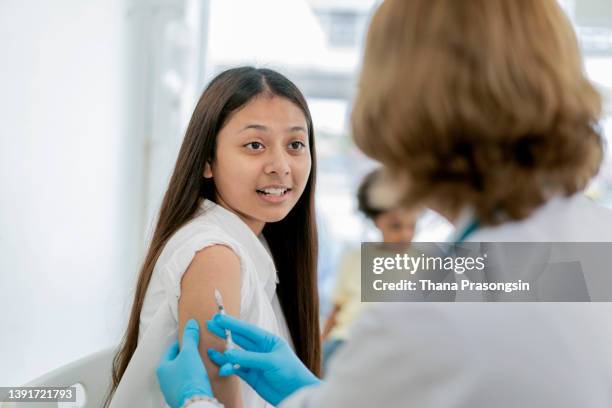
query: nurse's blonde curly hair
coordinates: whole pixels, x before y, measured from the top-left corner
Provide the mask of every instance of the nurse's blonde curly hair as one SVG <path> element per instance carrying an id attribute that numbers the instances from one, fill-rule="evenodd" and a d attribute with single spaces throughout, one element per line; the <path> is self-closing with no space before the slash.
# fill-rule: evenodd
<path id="1" fill-rule="evenodd" d="M 368 34 L 363 68 L 352 118 L 355 143 L 368 155 L 384 164 L 392 175 L 400 180 L 405 204 L 426 203 L 433 199 L 454 211 L 469 204 L 483 224 L 491 224 L 524 218 L 554 194 L 570 195 L 583 189 L 598 170 L 603 154 L 603 141 L 597 126 L 601 109 L 601 97 L 585 77 L 576 37 L 569 21 L 555 0 L 386 0 L 373 17 Z"/>

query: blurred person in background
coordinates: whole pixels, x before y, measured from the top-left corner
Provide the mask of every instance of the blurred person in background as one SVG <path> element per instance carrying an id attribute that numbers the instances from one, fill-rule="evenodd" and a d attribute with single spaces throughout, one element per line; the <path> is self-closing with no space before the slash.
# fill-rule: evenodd
<path id="1" fill-rule="evenodd" d="M 331 300 L 333 304 L 331 312 L 327 319 L 322 332 L 323 350 L 323 374 L 329 360 L 335 352 L 349 337 L 350 327 L 369 304 L 361 301 L 361 248 L 347 249 L 341 260 Z M 384 198 L 389 192 L 377 187 L 377 182 L 380 183 L 383 172 L 383 168 L 378 168 L 367 174 L 362 181 L 357 191 L 358 209 L 366 218 L 373 222 L 380 233 L 382 242 L 410 244 L 413 238 L 419 213 L 417 209 L 408 209 L 399 207 L 393 208 L 386 207 Z"/>

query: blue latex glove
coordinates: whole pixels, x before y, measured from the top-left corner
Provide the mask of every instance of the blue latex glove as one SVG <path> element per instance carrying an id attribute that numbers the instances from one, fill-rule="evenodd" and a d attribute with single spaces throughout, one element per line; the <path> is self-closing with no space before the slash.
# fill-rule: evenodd
<path id="1" fill-rule="evenodd" d="M 211 332 L 220 337 L 225 338 L 225 329 L 229 329 L 232 334 L 233 341 L 244 350 L 235 349 L 220 353 L 213 349 L 208 349 L 208 355 L 213 362 L 221 367 L 219 372 L 221 376 L 237 375 L 250 385 L 263 399 L 274 405 L 278 405 L 287 397 L 304 386 L 314 385 L 321 382 L 299 359 L 284 339 L 250 324 L 226 315 L 217 314 L 211 321 L 207 321 L 207 327 Z"/>
<path id="2" fill-rule="evenodd" d="M 179 353 L 179 344 L 176 340 L 167 350 L 157 368 L 156 372 L 161 390 L 168 405 L 173 408 L 180 408 L 188 398 L 195 396 L 204 396 L 213 397 L 211 385 L 205 368 L 198 351 L 199 334 L 199 327 L 196 320 L 190 319 L 185 326 L 183 337 L 183 346 Z"/>

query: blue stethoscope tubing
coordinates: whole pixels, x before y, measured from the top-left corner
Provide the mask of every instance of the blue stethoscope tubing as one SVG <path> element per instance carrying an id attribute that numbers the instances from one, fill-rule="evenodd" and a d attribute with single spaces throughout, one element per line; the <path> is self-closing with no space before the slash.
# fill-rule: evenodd
<path id="1" fill-rule="evenodd" d="M 478 221 L 476 220 L 472 220 L 467 226 L 458 236 L 458 237 L 455 242 L 458 243 L 463 242 L 476 231 L 479 227 L 480 226 Z"/>

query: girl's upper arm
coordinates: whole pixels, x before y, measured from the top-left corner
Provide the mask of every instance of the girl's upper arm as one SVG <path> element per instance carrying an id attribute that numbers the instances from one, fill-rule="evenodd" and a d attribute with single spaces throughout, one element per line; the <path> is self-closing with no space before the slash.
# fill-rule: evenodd
<path id="1" fill-rule="evenodd" d="M 181 336 L 187 320 L 193 318 L 198 321 L 200 328 L 200 334 L 199 351 L 209 376 L 215 397 L 227 407 L 242 407 L 240 384 L 237 377 L 219 377 L 218 372 L 218 367 L 209 360 L 206 350 L 211 347 L 219 351 L 224 351 L 225 341 L 209 332 L 206 328 L 206 321 L 211 319 L 217 311 L 214 292 L 217 288 L 222 295 L 225 309 L 229 315 L 239 317 L 240 307 L 240 301 L 241 275 L 239 258 L 229 247 L 221 245 L 214 245 L 197 252 L 182 278 L 178 310 L 179 326 L 179 332 Z"/>

